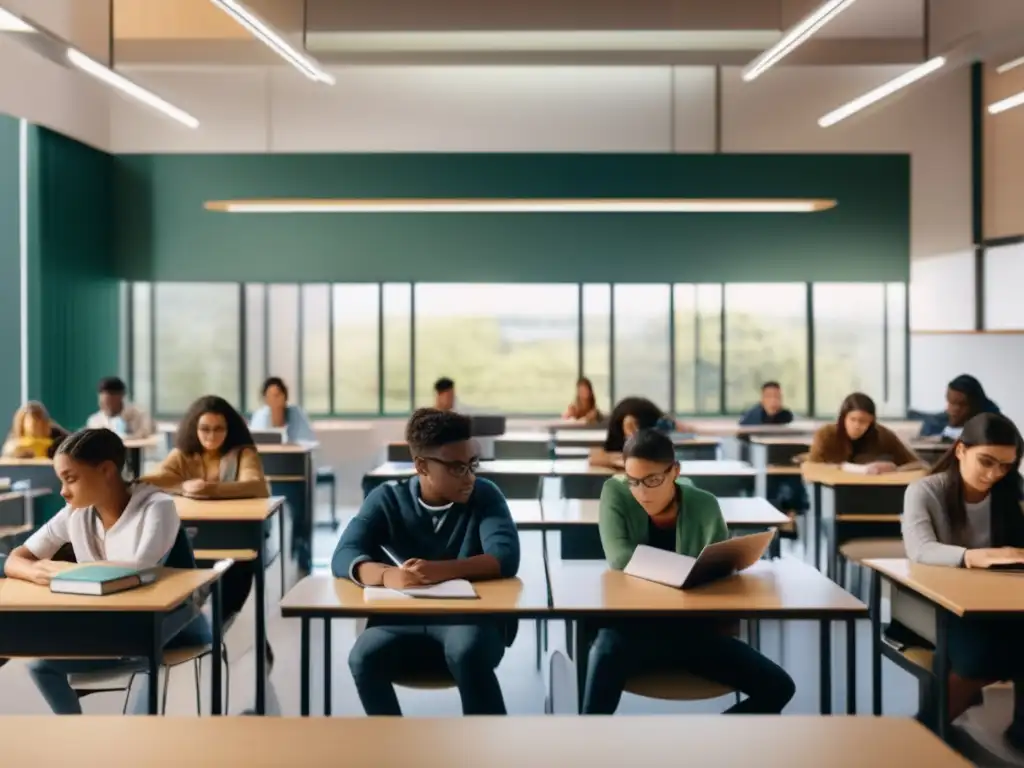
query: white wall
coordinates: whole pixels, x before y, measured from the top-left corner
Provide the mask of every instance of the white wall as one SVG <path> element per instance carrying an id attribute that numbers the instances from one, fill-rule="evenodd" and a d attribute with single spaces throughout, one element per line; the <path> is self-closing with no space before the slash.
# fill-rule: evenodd
<path id="1" fill-rule="evenodd" d="M 985 327 L 987 330 L 1014 331 L 1024 331 L 1024 305 L 1021 301 L 1020 291 L 1024 281 L 1024 243 L 986 249 L 984 268 Z"/>

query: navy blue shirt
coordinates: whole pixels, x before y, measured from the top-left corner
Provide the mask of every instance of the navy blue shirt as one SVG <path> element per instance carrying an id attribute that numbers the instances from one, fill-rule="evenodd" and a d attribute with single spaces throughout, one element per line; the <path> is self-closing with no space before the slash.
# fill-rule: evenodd
<path id="1" fill-rule="evenodd" d="M 793 413 L 787 409 L 782 409 L 772 416 L 767 413 L 761 404 L 757 404 L 744 413 L 741 417 L 739 423 L 742 426 L 773 425 L 785 425 L 791 423 L 794 419 Z"/>

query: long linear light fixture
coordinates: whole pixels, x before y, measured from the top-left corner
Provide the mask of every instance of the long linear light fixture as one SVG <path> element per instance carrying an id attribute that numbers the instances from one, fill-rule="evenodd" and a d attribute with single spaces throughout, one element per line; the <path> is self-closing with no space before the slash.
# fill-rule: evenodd
<path id="1" fill-rule="evenodd" d="M 940 69 L 948 62 L 944 56 L 937 56 L 868 92 L 821 117 L 818 121 L 819 126 L 823 128 L 829 127 L 882 100 Z"/>
<path id="2" fill-rule="evenodd" d="M 83 72 L 137 100 L 192 129 L 199 128 L 199 120 L 195 117 L 84 54 L 73 48 L 68 48 L 66 54 L 69 62 Z"/>
<path id="3" fill-rule="evenodd" d="M 1014 95 L 993 103 L 986 108 L 989 114 L 995 115 L 1020 106 L 1024 104 L 1024 90 Z"/>
<path id="4" fill-rule="evenodd" d="M 631 198 L 617 199 L 600 198 L 588 199 L 437 199 L 264 199 L 207 201 L 204 208 L 216 212 L 277 214 L 300 213 L 809 213 L 831 209 L 838 203 L 829 199 L 677 199 L 666 198 L 644 199 Z"/>
<path id="5" fill-rule="evenodd" d="M 791 28 L 777 43 L 766 50 L 744 68 L 742 75 L 744 81 L 751 82 L 788 55 L 824 26 L 853 4 L 854 0 L 827 0 Z"/>
<path id="6" fill-rule="evenodd" d="M 1003 74 L 1023 65 L 1024 65 L 1024 56 L 1022 56 L 1002 64 L 996 67 L 996 74 Z"/>
<path id="7" fill-rule="evenodd" d="M 17 16 L 0 7 L 0 32 L 8 32 L 29 33 L 36 32 L 33 27 Z"/>
<path id="8" fill-rule="evenodd" d="M 315 60 L 293 46 L 277 31 L 253 11 L 237 0 L 210 0 L 213 4 L 229 15 L 261 42 L 268 46 L 281 57 L 311 80 L 331 85 L 335 84 L 335 78 L 323 69 Z"/>

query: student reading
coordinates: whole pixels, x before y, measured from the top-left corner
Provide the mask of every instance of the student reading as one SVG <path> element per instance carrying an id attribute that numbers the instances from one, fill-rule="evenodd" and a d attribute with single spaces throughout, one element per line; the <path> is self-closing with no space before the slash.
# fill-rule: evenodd
<path id="1" fill-rule="evenodd" d="M 307 415 L 300 406 L 289 403 L 289 389 L 280 377 L 270 377 L 263 384 L 261 392 L 265 404 L 254 413 L 250 421 L 251 428 L 255 430 L 285 429 L 287 443 L 317 442 L 317 438 Z"/>
<path id="2" fill-rule="evenodd" d="M 132 403 L 126 401 L 127 385 L 118 377 L 107 377 L 100 381 L 98 387 L 98 397 L 99 411 L 89 417 L 86 427 L 94 429 L 107 428 L 127 438 L 145 438 L 152 434 L 154 430 L 152 421 L 147 413 Z"/>
<path id="3" fill-rule="evenodd" d="M 665 432 L 678 431 L 692 431 L 690 427 L 671 418 L 650 400 L 640 397 L 628 397 L 618 402 L 609 417 L 608 430 L 603 447 L 590 449 L 589 461 L 592 465 L 620 468 L 623 462 L 622 451 L 627 439 L 642 429 L 655 428 Z"/>
<path id="4" fill-rule="evenodd" d="M 13 458 L 48 458 L 53 456 L 61 442 L 69 433 L 53 421 L 43 404 L 35 401 L 28 401 L 14 413 L 11 430 L 3 446 L 2 452 L 4 457 Z"/>
<path id="5" fill-rule="evenodd" d="M 809 462 L 841 465 L 847 463 L 866 465 L 869 473 L 874 474 L 917 468 L 923 466 L 919 458 L 892 431 L 877 423 L 875 402 L 864 393 L 853 393 L 845 398 L 841 405 L 836 423 L 823 426 L 815 433 L 808 457 Z"/>
<path id="6" fill-rule="evenodd" d="M 597 407 L 592 383 L 588 377 L 582 377 L 577 381 L 576 390 L 576 395 L 563 414 L 562 419 L 569 421 L 575 421 L 580 423 L 593 424 L 602 420 L 602 414 Z"/>
<path id="7" fill-rule="evenodd" d="M 947 387 L 945 412 L 933 415 L 923 421 L 920 433 L 922 437 L 938 437 L 945 440 L 955 440 L 966 422 L 976 414 L 989 412 L 998 413 L 1000 409 L 986 394 L 981 384 L 975 377 L 963 374 L 950 381 Z"/>
<path id="8" fill-rule="evenodd" d="M 61 494 L 68 504 L 8 557 L 5 567 L 6 576 L 45 585 L 66 566 L 49 560 L 66 544 L 71 544 L 76 562 L 114 561 L 142 568 L 164 565 L 177 568 L 195 568 L 195 561 L 171 497 L 144 483 L 128 484 L 121 478 L 127 454 L 120 437 L 106 429 L 83 429 L 64 440 L 54 456 L 54 469 L 61 481 Z M 146 673 L 149 664 L 139 660 L 40 660 L 30 663 L 31 676 L 55 714 L 82 714 L 81 706 L 67 679 L 69 674 L 111 671 Z M 198 614 L 165 647 L 204 645 L 213 640 L 204 616 Z M 131 687 L 132 712 L 146 714 L 150 680 L 143 673 Z"/>
<path id="9" fill-rule="evenodd" d="M 902 517 L 903 537 L 910 560 L 929 565 L 983 569 L 994 564 L 1024 563 L 1024 517 L 1021 513 L 1022 479 L 1018 471 L 1024 451 L 1020 433 L 1011 421 L 1000 414 L 984 413 L 973 417 L 966 423 L 958 440 L 926 477 L 907 486 Z M 955 719 L 975 701 L 984 685 L 1007 679 L 1014 681 L 1014 715 L 1006 737 L 1016 749 L 1024 750 L 1024 653 L 1020 652 L 1024 630 L 1024 618 L 982 619 L 949 617 L 948 650 L 951 667 L 949 720 Z"/>
<path id="10" fill-rule="evenodd" d="M 739 422 L 740 426 L 774 425 L 784 425 L 789 424 L 795 419 L 791 410 L 784 408 L 781 385 L 775 381 L 769 381 L 762 384 L 760 402 L 751 408 L 742 415 Z"/>
<path id="11" fill-rule="evenodd" d="M 142 481 L 176 494 L 201 499 L 268 498 L 269 490 L 260 459 L 249 430 L 242 416 L 224 399 L 216 396 L 203 396 L 193 403 L 179 425 L 175 449 L 170 452 L 156 473 L 143 477 Z M 255 565 L 253 561 L 235 563 L 222 578 L 225 619 L 241 610 L 251 590 Z M 273 656 L 268 644 L 268 663 L 273 664 Z"/>
<path id="12" fill-rule="evenodd" d="M 399 589 L 455 579 L 479 580 L 515 577 L 520 563 L 520 543 L 505 499 L 493 482 L 474 476 L 479 462 L 471 439 L 470 420 L 463 415 L 423 408 L 412 415 L 405 435 L 414 459 L 416 475 L 408 480 L 377 487 L 367 498 L 342 535 L 332 559 L 332 574 L 364 586 L 382 586 Z M 465 625 L 392 626 L 380 618 L 371 620 L 352 648 L 349 664 L 361 702 L 368 715 L 401 715 L 392 682 L 414 673 L 449 672 L 457 683 L 465 715 L 505 714 L 505 703 L 494 671 L 515 635 L 517 623 L 492 618 Z M 402 565 L 391 562 L 389 551 Z"/>
<path id="13" fill-rule="evenodd" d="M 627 680 L 633 675 L 670 669 L 682 670 L 744 692 L 748 698 L 726 711 L 730 713 L 780 713 L 795 693 L 795 686 L 787 672 L 744 642 L 727 634 L 714 621 L 682 619 L 633 619 L 608 624 L 599 631 L 589 654 L 583 710 L 585 714 L 614 714 Z M 696 557 L 704 547 L 729 536 L 716 497 L 682 481 L 671 438 L 649 428 L 632 436 L 624 447 L 625 475 L 607 480 L 600 495 L 599 530 L 606 559 L 613 570 L 624 570 L 638 545 L 643 544 Z"/>

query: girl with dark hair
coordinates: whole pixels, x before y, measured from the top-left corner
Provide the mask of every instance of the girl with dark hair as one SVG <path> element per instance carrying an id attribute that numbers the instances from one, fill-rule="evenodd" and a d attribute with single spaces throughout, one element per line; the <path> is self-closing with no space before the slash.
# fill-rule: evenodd
<path id="1" fill-rule="evenodd" d="M 919 468 L 923 466 L 919 458 L 892 431 L 877 423 L 875 403 L 868 395 L 858 392 L 847 396 L 842 403 L 836 423 L 823 426 L 815 433 L 808 458 L 808 462 L 841 465 L 846 463 L 865 465 L 869 474 L 874 474 Z"/>
<path id="2" fill-rule="evenodd" d="M 657 429 L 666 433 L 676 431 L 693 431 L 690 427 L 666 414 L 649 399 L 633 396 L 619 401 L 609 416 L 606 439 L 602 447 L 591 449 L 589 459 L 591 465 L 620 468 L 624 465 L 622 453 L 625 442 L 632 436 L 643 429 Z"/>
<path id="3" fill-rule="evenodd" d="M 907 486 L 902 519 L 902 532 L 909 559 L 927 565 L 984 569 L 996 565 L 1024 564 L 1024 516 L 1021 511 L 1022 481 L 1019 469 L 1024 451 L 1021 435 L 1011 420 L 997 413 L 978 414 L 965 423 L 961 436 L 927 476 Z M 1006 737 L 1015 748 L 1024 750 L 1024 656 L 1020 652 L 1024 620 L 954 619 L 948 625 L 948 650 L 951 666 L 949 720 L 955 719 L 976 700 L 982 687 L 997 680 L 1014 680 L 1014 716 Z"/>
<path id="4" fill-rule="evenodd" d="M 61 494 L 68 504 L 8 557 L 4 575 L 44 585 L 68 565 L 50 560 L 63 546 L 71 544 L 76 562 L 114 561 L 142 568 L 159 566 L 195 568 L 194 557 L 175 509 L 173 499 L 150 485 L 128 483 L 122 478 L 127 453 L 120 437 L 107 429 L 84 429 L 63 440 L 54 457 L 54 468 L 61 482 Z M 144 674 L 149 667 L 138 659 L 110 660 L 42 660 L 31 662 L 30 671 L 42 694 L 56 714 L 82 714 L 78 698 L 68 683 L 68 674 L 116 670 Z M 173 645 L 201 645 L 212 640 L 205 618 L 199 614 L 173 638 Z M 147 712 L 149 677 L 143 674 L 132 688 L 132 712 L 143 714 Z"/>
<path id="5" fill-rule="evenodd" d="M 289 391 L 284 381 L 278 377 L 270 377 L 264 383 L 261 391 L 265 405 L 254 412 L 250 421 L 251 428 L 255 430 L 285 429 L 287 443 L 317 442 L 317 438 L 306 413 L 300 406 L 289 403 Z"/>
<path id="6" fill-rule="evenodd" d="M 207 500 L 269 497 L 269 486 L 263 471 L 262 463 L 245 420 L 225 399 L 215 396 L 203 396 L 193 403 L 179 425 L 175 449 L 170 452 L 156 473 L 142 478 L 143 482 L 168 490 L 172 494 Z M 251 591 L 255 565 L 255 561 L 235 563 L 221 578 L 225 619 L 232 617 L 242 609 Z M 268 664 L 274 661 L 268 643 Z"/>
<path id="7" fill-rule="evenodd" d="M 592 382 L 588 377 L 581 377 L 576 383 L 576 396 L 567 408 L 563 416 L 564 420 L 590 424 L 600 422 L 603 416 L 597 407 Z"/>
<path id="8" fill-rule="evenodd" d="M 982 413 L 999 413 L 1000 409 L 987 395 L 977 378 L 963 373 L 950 381 L 947 388 L 946 399 L 946 412 L 926 418 L 922 424 L 921 437 L 934 437 L 944 440 L 954 440 L 958 437 L 966 422 L 976 415 Z"/>

